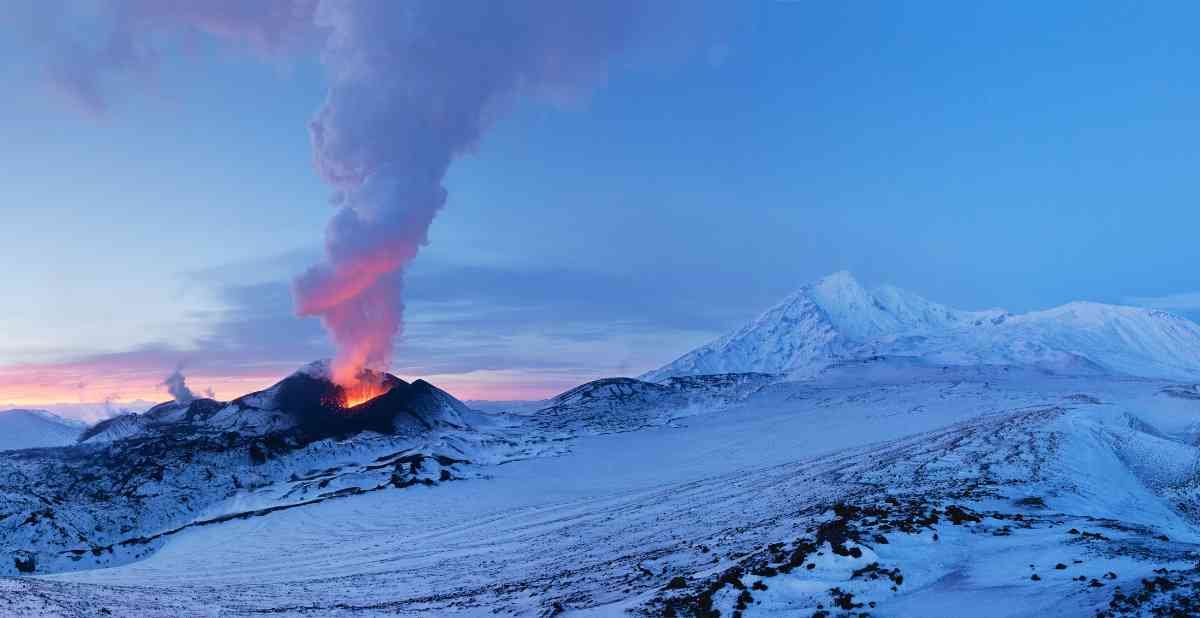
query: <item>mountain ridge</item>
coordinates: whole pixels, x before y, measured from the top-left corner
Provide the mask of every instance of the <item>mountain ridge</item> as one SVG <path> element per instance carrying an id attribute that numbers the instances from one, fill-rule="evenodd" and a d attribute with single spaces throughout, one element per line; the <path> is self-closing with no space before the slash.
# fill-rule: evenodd
<path id="1" fill-rule="evenodd" d="M 12 409 L 0 411 L 0 450 L 6 450 L 63 446 L 72 444 L 84 429 L 82 424 L 61 417 L 46 410 L 34 409 Z"/>
<path id="2" fill-rule="evenodd" d="M 1079 301 L 1044 310 L 1015 314 L 999 309 L 967 311 L 950 308 L 894 286 L 863 287 L 850 273 L 842 270 L 801 288 L 741 327 L 640 377 L 655 383 L 674 376 L 743 372 L 779 373 L 794 378 L 810 378 L 837 362 L 880 356 L 910 356 L 948 365 L 999 364 L 1027 365 L 1070 372 L 1082 367 L 1141 377 L 1180 379 L 1200 379 L 1200 324 L 1161 310 Z"/>

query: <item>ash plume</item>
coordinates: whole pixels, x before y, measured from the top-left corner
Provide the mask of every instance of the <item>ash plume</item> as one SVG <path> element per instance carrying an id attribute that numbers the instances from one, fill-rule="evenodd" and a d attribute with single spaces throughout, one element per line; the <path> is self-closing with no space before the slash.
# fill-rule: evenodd
<path id="1" fill-rule="evenodd" d="M 449 3 L 443 2 L 322 2 L 314 13 L 317 26 L 329 31 L 323 59 L 332 82 L 326 101 L 309 126 L 317 171 L 334 188 L 337 211 L 326 230 L 326 260 L 295 279 L 294 290 L 299 315 L 320 316 L 339 349 L 332 368 L 335 382 L 352 383 L 363 368 L 388 369 L 395 337 L 402 327 L 400 298 L 402 275 L 427 240 L 427 229 L 447 199 L 443 179 L 453 159 L 473 149 L 490 124 L 517 95 L 570 95 L 603 75 L 608 57 L 628 39 L 636 14 L 634 2 L 577 2 L 537 1 Z"/>
<path id="2" fill-rule="evenodd" d="M 178 368 L 166 378 L 162 384 L 167 387 L 167 391 L 174 399 L 176 403 L 183 404 L 191 403 L 196 398 L 194 394 L 186 385 L 186 379 L 182 372 L 182 368 Z"/>
<path id="3" fill-rule="evenodd" d="M 559 0 L 499 0 L 475 2 L 361 0 L 211 0 L 204 2 L 161 0 L 130 0 L 104 3 L 115 24 L 106 40 L 85 54 L 72 38 L 52 65 L 53 80 L 84 107 L 103 111 L 102 79 L 107 73 L 146 74 L 157 68 L 161 33 L 200 32 L 266 51 L 285 50 L 310 36 L 325 36 L 322 58 L 330 84 L 326 100 L 309 125 L 316 171 L 333 188 L 336 211 L 325 230 L 325 260 L 294 279 L 293 292 L 298 315 L 320 317 L 337 347 L 332 376 L 340 384 L 352 384 L 364 368 L 387 370 L 402 321 L 402 281 L 405 270 L 427 241 L 427 230 L 448 196 L 442 182 L 453 160 L 473 149 L 493 122 L 518 98 L 530 95 L 570 100 L 604 77 L 611 56 L 630 41 L 652 5 L 629 0 L 566 2 Z"/>
<path id="4" fill-rule="evenodd" d="M 122 79 L 148 84 L 154 82 L 165 54 L 177 49 L 194 49 L 194 34 L 209 35 L 262 54 L 279 55 L 301 48 L 316 34 L 311 20 L 318 0 L 15 0 L 6 5 L 0 25 L 5 21 L 19 25 L 17 35 L 24 35 L 29 44 L 44 51 L 46 76 L 52 89 L 83 112 L 98 116 L 107 112 L 108 92 Z"/>

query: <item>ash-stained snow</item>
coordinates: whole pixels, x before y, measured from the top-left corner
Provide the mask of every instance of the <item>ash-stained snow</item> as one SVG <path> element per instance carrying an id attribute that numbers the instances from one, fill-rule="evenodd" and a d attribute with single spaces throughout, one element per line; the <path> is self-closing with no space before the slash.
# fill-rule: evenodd
<path id="1" fill-rule="evenodd" d="M 253 475 L 241 488 L 224 489 L 141 555 L 78 567 L 66 559 L 42 563 L 50 544 L 34 555 L 20 553 L 28 539 L 5 534 L 4 550 L 21 559 L 37 558 L 33 574 L 0 580 L 0 613 L 7 606 L 29 615 L 238 615 L 635 615 L 806 615 L 926 616 L 931 615 L 1149 615 L 1153 609 L 1184 612 L 1200 582 L 1196 429 L 1200 414 L 1195 384 L 1106 376 L 1060 376 L 1039 368 L 1001 366 L 943 367 L 903 360 L 846 363 L 802 383 L 764 378 L 715 378 L 707 404 L 676 415 L 668 384 L 609 380 L 563 395 L 536 412 L 464 412 L 465 429 L 446 427 L 416 439 L 375 434 L 317 442 L 253 465 L 245 452 L 203 466 Z M 625 431 L 593 423 L 590 410 L 619 410 L 623 401 L 638 410 Z M 59 522 L 81 506 L 65 496 L 42 494 Z M 539 421 L 555 407 L 566 424 Z M 202 495 L 198 487 L 174 486 L 183 495 Z"/>

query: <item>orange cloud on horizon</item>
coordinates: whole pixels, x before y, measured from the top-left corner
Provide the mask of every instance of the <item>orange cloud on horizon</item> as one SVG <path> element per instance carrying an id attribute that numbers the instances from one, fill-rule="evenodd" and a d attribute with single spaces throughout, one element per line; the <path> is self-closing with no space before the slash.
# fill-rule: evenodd
<path id="1" fill-rule="evenodd" d="M 171 367 L 149 367 L 139 362 L 124 366 L 110 358 L 94 361 L 0 366 L 0 405 L 30 406 L 64 404 L 170 400 L 162 381 Z M 420 376 L 400 376 L 407 380 L 422 378 L 463 400 L 539 400 L 558 394 L 588 379 L 582 376 L 541 376 L 512 371 L 478 371 L 469 373 Z M 267 388 L 290 374 L 295 368 L 263 366 L 239 375 L 217 374 L 201 369 L 191 372 L 184 370 L 189 388 L 200 396 L 211 387 L 217 399 L 226 400 Z"/>

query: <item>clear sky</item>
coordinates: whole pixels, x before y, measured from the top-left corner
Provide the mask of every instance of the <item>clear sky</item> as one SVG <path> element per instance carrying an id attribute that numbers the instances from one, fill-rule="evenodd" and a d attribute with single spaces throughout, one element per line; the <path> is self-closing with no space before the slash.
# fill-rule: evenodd
<path id="1" fill-rule="evenodd" d="M 590 95 L 573 101 L 517 100 L 471 155 L 455 163 L 445 184 L 450 196 L 408 281 L 408 331 L 397 347 L 396 373 L 429 378 L 464 398 L 522 398 L 548 395 L 593 377 L 641 374 L 751 317 L 785 294 L 830 271 L 848 269 L 866 283 L 892 283 L 951 306 L 1022 311 L 1081 299 L 1154 305 L 1194 317 L 1200 308 L 1197 177 L 1200 41 L 1194 32 L 1200 6 L 1188 3 L 850 3 L 751 2 L 723 12 L 723 26 L 702 28 L 657 50 L 615 57 L 607 77 Z M 203 41 L 169 58 L 150 83 L 118 88 L 102 117 L 79 113 L 47 88 L 39 51 L 14 20 L 1 30 L 0 167 L 0 405 L 165 398 L 158 383 L 181 364 L 193 388 L 228 398 L 267 384 L 331 350 L 317 321 L 293 318 L 288 280 L 317 258 L 329 207 L 329 189 L 314 173 L 306 127 L 328 87 L 316 53 L 274 58 Z"/>

